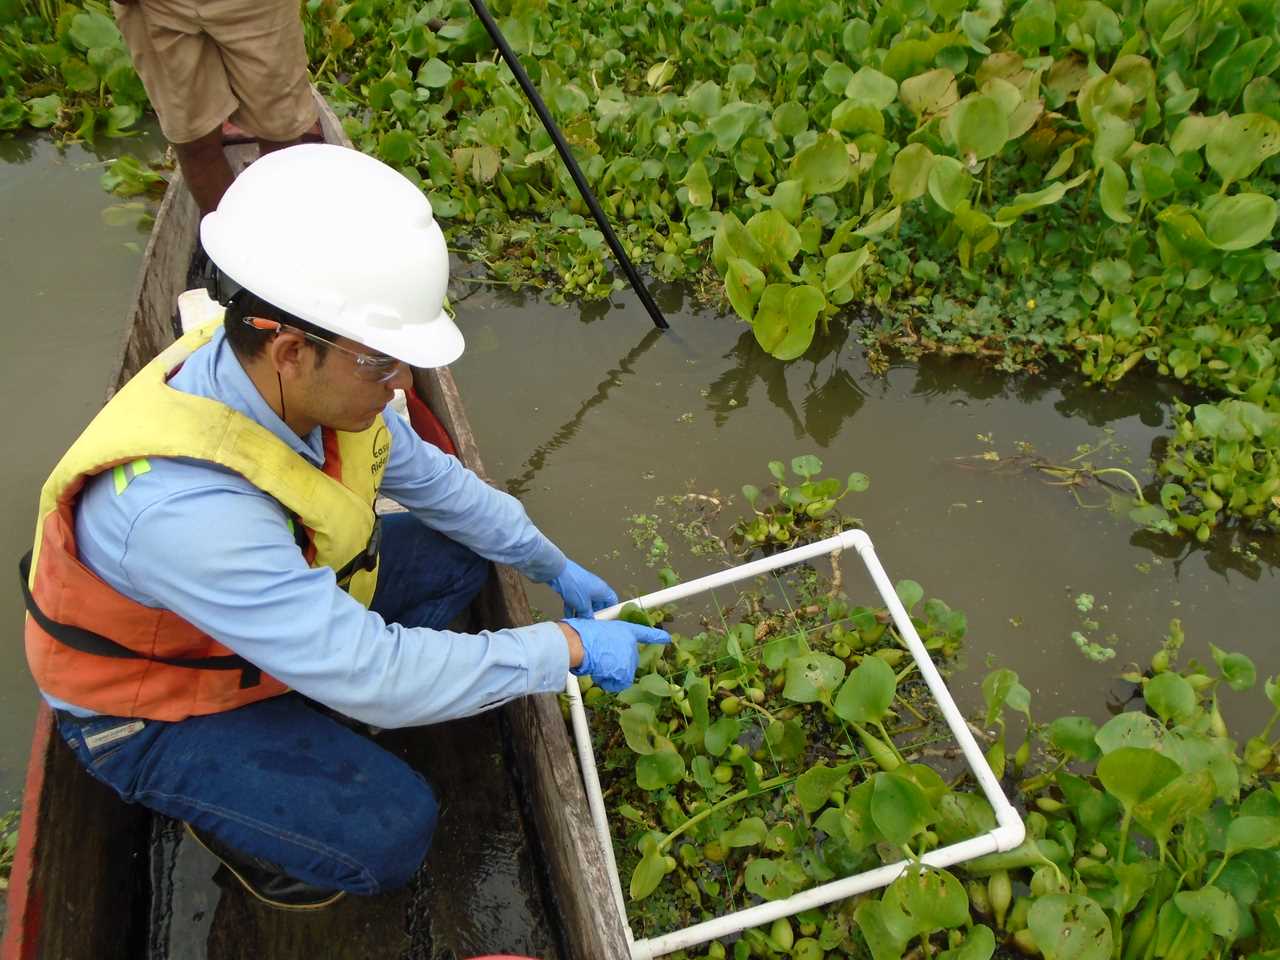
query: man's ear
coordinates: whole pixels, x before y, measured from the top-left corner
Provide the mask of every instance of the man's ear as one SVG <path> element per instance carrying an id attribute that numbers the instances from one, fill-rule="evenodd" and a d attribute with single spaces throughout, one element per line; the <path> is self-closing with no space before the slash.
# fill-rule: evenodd
<path id="1" fill-rule="evenodd" d="M 272 338 L 267 347 L 267 356 L 275 370 L 283 377 L 297 376 L 302 370 L 305 339 L 299 333 L 285 328 Z"/>

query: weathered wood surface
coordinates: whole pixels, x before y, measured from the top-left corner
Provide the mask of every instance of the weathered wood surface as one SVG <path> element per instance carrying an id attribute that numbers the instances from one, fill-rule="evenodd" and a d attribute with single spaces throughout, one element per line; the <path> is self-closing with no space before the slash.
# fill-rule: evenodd
<path id="1" fill-rule="evenodd" d="M 568 952 L 576 960 L 623 960 L 630 956 L 624 927 L 614 908 L 606 859 L 592 826 L 575 752 L 554 695 L 545 694 L 514 701 L 503 708 L 509 736 L 531 806 Z M 488 479 L 455 382 L 448 368 L 414 371 L 417 391 L 451 434 L 461 460 L 482 478 Z M 481 596 L 481 622 L 493 626 L 516 626 L 533 622 L 522 581 L 512 569 L 503 567 Z"/>
<path id="2" fill-rule="evenodd" d="M 126 804 L 85 772 L 53 727 L 52 712 L 42 705 L 38 714 L 0 960 L 131 960 L 166 955 L 167 934 L 152 925 L 165 911 L 164 896 L 151 888 L 151 815 L 142 808 Z M 516 701 L 496 715 L 389 735 L 385 743 L 433 779 L 491 792 L 514 810 L 517 788 L 537 827 L 538 850 L 560 923 L 565 956 L 577 960 L 624 960 L 628 955 L 625 933 L 613 910 L 603 853 L 593 833 L 575 759 L 555 697 L 545 695 Z M 413 912 L 467 910 L 446 874 L 485 852 L 467 848 L 498 813 L 495 804 L 470 804 L 455 795 L 449 814 L 456 828 L 442 827 L 428 864 L 426 889 L 370 898 L 347 898 L 334 909 L 310 915 L 267 910 L 234 890 L 220 897 L 206 945 L 208 960 L 335 957 L 436 960 L 468 945 L 460 943 L 428 949 L 430 929 L 419 937 Z M 156 216 L 108 397 L 171 341 L 176 296 L 185 289 L 198 229 L 198 210 L 176 171 Z M 484 477 L 477 446 L 451 373 L 441 369 L 415 372 L 419 391 L 453 437 L 463 462 Z M 531 618 L 521 579 L 504 567 L 495 574 L 476 606 L 479 622 L 490 628 L 527 624 Z M 506 770 L 484 772 L 475 764 L 506 734 L 519 779 Z M 327 141 L 349 145 L 335 116 L 321 100 L 321 125 Z M 236 166 L 249 162 L 254 147 L 230 148 Z M 556 949 L 550 944 L 541 956 L 549 960 Z M 487 952 L 501 952 L 505 946 L 493 943 Z"/>

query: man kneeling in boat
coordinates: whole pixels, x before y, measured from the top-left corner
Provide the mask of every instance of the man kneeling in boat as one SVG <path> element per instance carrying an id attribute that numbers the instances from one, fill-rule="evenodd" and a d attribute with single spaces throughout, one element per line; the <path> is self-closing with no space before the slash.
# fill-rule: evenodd
<path id="1" fill-rule="evenodd" d="M 461 355 L 463 338 L 443 309 L 448 267 L 445 243 L 424 195 L 402 175 L 370 157 L 332 145 L 302 145 L 267 155 L 247 169 L 200 225 L 204 247 L 223 277 L 242 287 L 229 298 L 224 321 L 188 333 L 139 372 L 104 408 L 59 463 L 43 488 L 29 586 L 26 650 L 36 682 L 56 712 L 59 730 L 85 767 L 124 798 L 185 822 L 255 895 L 280 907 L 322 907 L 344 893 L 373 894 L 406 884 L 425 858 L 437 819 L 437 797 L 417 772 L 328 712 L 383 728 L 422 725 L 473 714 L 522 695 L 560 690 L 570 669 L 617 691 L 633 681 L 638 643 L 667 642 L 664 631 L 589 618 L 618 599 L 604 581 L 572 562 L 531 523 L 521 505 L 418 437 L 386 406 L 397 386 L 410 387 L 408 365 L 441 367 Z M 547 582 L 564 598 L 566 620 L 471 634 L 447 631 L 489 576 L 490 562 L 509 564 L 534 581 Z M 380 492 L 409 510 L 377 519 L 373 503 Z"/>

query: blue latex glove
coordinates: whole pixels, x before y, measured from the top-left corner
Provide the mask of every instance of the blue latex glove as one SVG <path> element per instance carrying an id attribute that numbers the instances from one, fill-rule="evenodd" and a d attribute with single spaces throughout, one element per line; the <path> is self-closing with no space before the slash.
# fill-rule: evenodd
<path id="1" fill-rule="evenodd" d="M 585 617 L 618 603 L 617 595 L 604 580 L 572 561 L 568 559 L 565 567 L 560 575 L 550 581 L 550 585 L 564 601 L 564 613 L 566 617 Z"/>
<path id="2" fill-rule="evenodd" d="M 605 621 L 589 619 L 570 619 L 565 622 L 579 633 L 585 654 L 581 664 L 570 671 L 576 675 L 588 675 L 607 692 L 616 693 L 629 687 L 633 682 L 638 663 L 637 643 L 669 643 L 670 637 L 667 631 L 621 621 Z"/>

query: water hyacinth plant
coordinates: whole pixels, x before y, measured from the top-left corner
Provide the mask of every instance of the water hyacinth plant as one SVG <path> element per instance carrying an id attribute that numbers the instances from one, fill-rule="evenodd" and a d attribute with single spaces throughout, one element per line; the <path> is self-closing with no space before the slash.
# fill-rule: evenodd
<path id="1" fill-rule="evenodd" d="M 630 616 L 665 622 L 674 632 L 671 646 L 647 648 L 635 686 L 614 697 L 583 681 L 632 929 L 645 936 L 663 933 L 962 840 L 995 826 L 992 810 L 953 755 L 884 610 L 856 605 L 844 595 L 837 577 L 809 569 L 780 589 L 747 592 L 690 622 L 691 611 L 631 611 Z M 1122 675 L 1134 693 L 1124 710 L 1100 725 L 1085 715 L 1035 721 L 1031 693 L 1010 669 L 994 669 L 981 683 L 985 711 L 974 723 L 988 739 L 987 759 L 1024 816 L 1028 835 L 1021 846 L 942 870 L 915 865 L 885 889 L 816 909 L 674 956 L 680 958 L 920 959 L 975 960 L 1022 955 L 1058 960 L 1129 960 L 1275 957 L 1280 948 L 1280 677 L 1262 682 L 1272 716 L 1243 746 L 1229 733 L 1218 705 L 1223 696 L 1255 690 L 1259 671 L 1248 657 L 1207 644 L 1208 660 L 1178 664 L 1189 643 L 1176 619 L 1146 670 L 1131 665 Z M 965 616 L 905 580 L 896 589 L 927 646 L 944 662 L 959 650 L 967 628 Z M 821 535 L 826 517 L 800 521 L 796 539 Z M 1094 597 L 1080 593 L 1074 600 L 1082 616 L 1095 612 Z"/>

